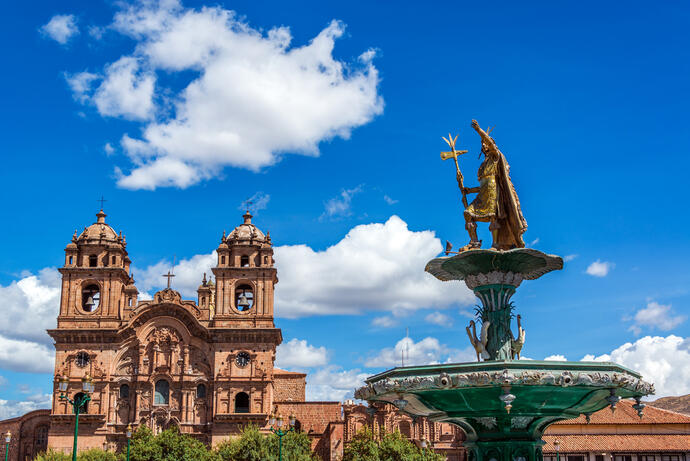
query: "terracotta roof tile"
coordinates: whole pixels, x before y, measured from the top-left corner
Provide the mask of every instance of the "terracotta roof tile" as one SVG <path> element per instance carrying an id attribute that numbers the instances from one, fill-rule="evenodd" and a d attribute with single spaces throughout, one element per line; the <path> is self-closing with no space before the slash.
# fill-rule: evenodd
<path id="1" fill-rule="evenodd" d="M 623 400 L 618 403 L 615 413 L 611 414 L 609 406 L 591 415 L 590 421 L 589 425 L 604 424 L 658 424 L 663 423 L 667 424 L 671 423 L 690 424 L 690 416 L 670 411 L 657 408 L 647 405 L 644 410 L 644 414 L 643 418 L 639 418 L 635 409 L 632 408 L 633 402 L 629 400 Z M 555 425 L 574 425 L 587 424 L 584 414 L 577 418 L 556 422 Z"/>
<path id="2" fill-rule="evenodd" d="M 542 438 L 546 443 L 543 449 L 544 454 L 555 454 L 555 448 L 553 443 L 557 438 L 560 443 L 560 453 L 587 452 L 587 451 L 618 452 L 682 452 L 690 450 L 690 434 L 674 434 L 670 435 L 658 434 L 603 434 L 601 435 L 546 435 Z"/>

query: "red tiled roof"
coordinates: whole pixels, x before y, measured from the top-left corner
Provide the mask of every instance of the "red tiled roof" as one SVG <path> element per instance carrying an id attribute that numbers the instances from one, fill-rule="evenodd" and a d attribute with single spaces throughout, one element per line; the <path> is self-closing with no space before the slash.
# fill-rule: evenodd
<path id="1" fill-rule="evenodd" d="M 274 375 L 292 375 L 296 377 L 299 376 L 306 376 L 306 374 L 304 373 L 288 371 L 276 368 L 274 368 L 273 371 Z"/>
<path id="2" fill-rule="evenodd" d="M 589 424 L 616 424 L 620 425 L 625 424 L 690 424 L 690 416 L 670 411 L 657 408 L 647 405 L 644 409 L 644 416 L 640 419 L 636 410 L 632 408 L 633 402 L 629 400 L 622 400 L 617 405 L 615 413 L 611 414 L 609 406 L 591 415 Z M 577 418 L 556 422 L 555 425 L 574 425 L 587 424 L 584 414 Z"/>
<path id="3" fill-rule="evenodd" d="M 555 448 L 553 443 L 557 438 L 560 443 L 560 453 L 567 453 L 592 451 L 609 452 L 613 451 L 624 452 L 672 452 L 687 451 L 690 447 L 690 434 L 603 434 L 601 435 L 544 435 L 543 439 L 546 443 L 543 449 L 544 454 L 555 454 Z"/>

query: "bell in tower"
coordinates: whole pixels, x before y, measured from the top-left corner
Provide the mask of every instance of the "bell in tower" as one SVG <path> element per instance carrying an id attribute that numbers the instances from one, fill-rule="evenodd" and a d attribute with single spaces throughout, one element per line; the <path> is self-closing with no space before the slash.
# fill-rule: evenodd
<path id="1" fill-rule="evenodd" d="M 278 282 L 273 259 L 273 251 L 270 237 L 252 223 L 252 216 L 248 211 L 243 217 L 243 222 L 227 235 L 224 234 L 217 251 L 218 257 L 217 266 L 212 269 L 216 278 L 216 297 L 217 303 L 214 321 L 216 326 L 236 326 L 250 319 L 258 325 L 265 319 L 264 326 L 273 327 L 273 301 L 274 285 Z"/>

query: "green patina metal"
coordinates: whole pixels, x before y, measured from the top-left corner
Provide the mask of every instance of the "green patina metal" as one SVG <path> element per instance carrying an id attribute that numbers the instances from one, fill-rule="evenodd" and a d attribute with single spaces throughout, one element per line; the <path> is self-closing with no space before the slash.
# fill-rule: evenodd
<path id="1" fill-rule="evenodd" d="M 620 398 L 636 398 L 638 412 L 642 415 L 641 397 L 653 393 L 653 386 L 643 381 L 639 374 L 614 363 L 588 362 L 564 362 L 513 360 L 511 321 L 515 309 L 511 298 L 522 281 L 535 279 L 550 271 L 561 269 L 564 263 L 560 257 L 524 248 L 502 252 L 491 250 L 471 250 L 452 257 L 438 258 L 427 263 L 426 270 L 441 280 L 464 280 L 482 302 L 477 311 L 477 322 L 489 322 L 485 347 L 490 359 L 483 362 L 396 368 L 366 379 L 366 385 L 355 392 L 356 398 L 395 404 L 403 412 L 413 416 L 424 416 L 436 421 L 450 422 L 463 428 L 468 436 L 465 444 L 471 461 L 542 461 L 542 436 L 546 428 L 553 422 L 595 412 L 609 406 L 613 409 Z"/>
<path id="2" fill-rule="evenodd" d="M 478 311 L 478 315 L 481 319 L 482 323 L 489 321 L 487 352 L 490 354 L 490 360 L 512 360 L 511 345 L 512 337 L 510 328 L 511 324 L 513 305 L 510 299 L 516 290 L 515 286 L 504 284 L 491 284 L 477 287 L 474 291 L 475 295 L 481 300 L 482 306 Z"/>

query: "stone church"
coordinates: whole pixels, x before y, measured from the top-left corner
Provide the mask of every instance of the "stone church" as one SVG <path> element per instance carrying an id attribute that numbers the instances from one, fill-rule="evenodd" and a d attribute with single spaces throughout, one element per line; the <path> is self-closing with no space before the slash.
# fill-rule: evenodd
<path id="1" fill-rule="evenodd" d="M 37 453 L 48 448 L 70 453 L 72 449 L 75 419 L 72 406 L 59 398 L 58 380 L 69 379 L 67 394 L 71 399 L 82 391 L 82 377 L 91 376 L 95 389 L 79 420 L 79 450 L 90 448 L 122 449 L 126 441 L 125 432 L 128 424 L 149 426 L 155 433 L 173 426 L 211 446 L 239 432 L 244 425 L 253 424 L 268 431 L 269 414 L 296 415 L 298 429 L 309 433 L 314 451 L 325 461 L 339 459 L 344 445 L 373 414 L 366 414 L 363 406 L 350 403 L 305 401 L 306 375 L 274 368 L 276 348 L 282 341 L 282 333 L 274 324 L 274 287 L 278 281 L 270 235 L 256 228 L 248 211 L 243 217 L 243 223 L 221 238 L 213 274 L 201 274 L 196 301 L 184 299 L 172 288 L 170 272 L 166 288 L 156 293 L 151 300 L 141 300 L 131 273 L 126 239 L 106 222 L 106 215 L 101 209 L 95 223 L 74 234 L 65 251 L 57 328 L 47 331 L 56 344 L 55 371 L 52 408 L 0 422 L 0 428 L 13 432 L 9 459 L 19 461 L 32 460 Z M 408 437 L 434 440 L 450 454 L 461 452 L 462 431 L 447 424 L 413 421 L 393 408 L 379 408 L 376 426 L 388 430 L 400 430 Z"/>

